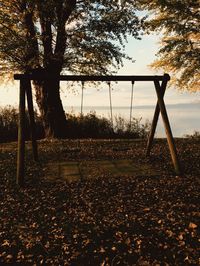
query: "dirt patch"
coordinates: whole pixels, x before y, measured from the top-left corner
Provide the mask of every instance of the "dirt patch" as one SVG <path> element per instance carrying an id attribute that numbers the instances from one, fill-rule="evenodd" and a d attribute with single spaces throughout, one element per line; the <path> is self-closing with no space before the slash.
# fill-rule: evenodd
<path id="1" fill-rule="evenodd" d="M 54 162 L 46 165 L 47 171 L 45 175 L 47 179 L 54 180 L 65 180 L 68 182 L 74 182 L 82 179 L 95 178 L 106 174 L 111 177 L 134 176 L 159 176 L 159 171 L 153 168 L 150 163 L 145 163 L 143 164 L 139 163 L 135 160 L 97 160 L 89 161 L 83 160 L 85 161 L 61 162 Z"/>

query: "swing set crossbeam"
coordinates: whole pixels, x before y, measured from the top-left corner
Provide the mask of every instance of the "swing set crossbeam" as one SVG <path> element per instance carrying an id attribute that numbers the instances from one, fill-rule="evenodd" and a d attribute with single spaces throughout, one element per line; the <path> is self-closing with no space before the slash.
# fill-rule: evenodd
<path id="1" fill-rule="evenodd" d="M 116 75 L 100 76 L 90 75 L 92 76 L 86 75 L 61 75 L 57 77 L 58 80 L 63 81 L 163 81 L 164 78 L 168 81 L 170 80 L 170 76 L 167 74 L 163 74 L 165 75 L 132 75 L 134 76 L 128 75 Z M 33 80 L 46 80 L 55 79 L 55 77 L 53 77 L 49 76 L 44 73 L 45 74 L 34 73 L 36 74 L 15 74 L 14 77 L 15 80 L 22 80 L 26 79 Z"/>
<path id="2" fill-rule="evenodd" d="M 175 144 L 170 125 L 164 100 L 164 96 L 166 89 L 167 84 L 170 79 L 170 75 L 166 74 L 158 76 L 146 75 L 122 76 L 121 75 L 111 76 L 96 76 L 64 75 L 59 75 L 55 77 L 50 77 L 44 71 L 43 74 L 39 73 L 25 74 L 15 74 L 13 79 L 21 81 L 20 82 L 19 113 L 18 136 L 18 144 L 17 167 L 17 174 L 16 183 L 21 186 L 23 185 L 24 181 L 25 152 L 25 98 L 27 97 L 28 108 L 30 121 L 30 128 L 32 141 L 33 155 L 36 162 L 38 159 L 35 124 L 33 108 L 32 94 L 31 85 L 31 80 L 47 80 L 72 81 L 81 81 L 82 83 L 86 81 L 104 81 L 108 82 L 113 81 L 132 81 L 132 91 L 133 89 L 133 85 L 135 81 L 152 81 L 154 84 L 157 97 L 157 102 L 150 132 L 147 143 L 146 154 L 148 157 L 150 154 L 157 124 L 160 113 L 161 113 L 162 118 L 166 133 L 167 140 L 172 160 L 176 174 L 179 175 L 181 174 L 181 170 L 179 162 Z M 110 95 L 110 101 L 111 99 L 111 93 Z M 131 99 L 131 105 L 132 103 L 132 97 Z"/>

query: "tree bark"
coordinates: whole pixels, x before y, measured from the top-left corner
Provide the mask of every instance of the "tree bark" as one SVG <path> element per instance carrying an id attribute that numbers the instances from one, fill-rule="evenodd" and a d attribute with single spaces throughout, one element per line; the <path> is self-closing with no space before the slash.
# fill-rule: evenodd
<path id="1" fill-rule="evenodd" d="M 44 128 L 45 132 L 45 137 L 48 138 L 62 138 L 66 137 L 66 118 L 60 96 L 60 89 L 59 80 L 55 78 L 55 79 L 40 81 L 35 81 L 34 84 L 35 89 L 36 93 L 36 101 L 38 105 L 43 121 Z M 50 77 L 52 77 L 51 74 Z"/>
<path id="2" fill-rule="evenodd" d="M 24 15 L 24 23 L 27 33 L 27 41 L 30 47 L 29 47 L 25 61 L 27 61 L 26 72 L 32 71 L 41 72 L 41 75 L 44 71 L 51 80 L 35 81 L 34 85 L 36 93 L 36 99 L 43 121 L 45 133 L 45 136 L 51 138 L 61 138 L 66 136 L 66 118 L 60 97 L 59 81 L 56 77 L 60 74 L 62 70 L 66 45 L 66 33 L 65 24 L 72 12 L 76 6 L 76 0 L 56 1 L 55 7 L 57 31 L 56 40 L 55 44 L 52 44 L 53 37 L 52 28 L 53 22 L 54 20 L 51 15 L 46 9 L 49 5 L 44 4 L 44 1 L 37 1 L 37 5 L 32 7 L 37 8 L 41 30 L 41 38 L 43 46 L 43 61 L 41 65 L 39 54 L 39 44 L 37 40 L 33 17 L 33 10 L 29 10 L 27 3 L 28 2 L 23 0 L 21 8 Z M 34 62 L 34 65 L 30 64 L 30 62 Z"/>

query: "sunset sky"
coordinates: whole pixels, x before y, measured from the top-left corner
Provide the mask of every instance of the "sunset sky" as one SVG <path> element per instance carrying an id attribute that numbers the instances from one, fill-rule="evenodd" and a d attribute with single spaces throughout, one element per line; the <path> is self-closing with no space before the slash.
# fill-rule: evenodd
<path id="1" fill-rule="evenodd" d="M 155 55 L 159 47 L 158 40 L 159 42 L 159 37 L 155 35 L 149 35 L 151 36 L 146 36 L 140 41 L 131 38 L 130 37 L 126 46 L 126 51 L 129 56 L 133 57 L 136 61 L 135 63 L 128 61 L 124 61 L 124 67 L 119 70 L 118 74 L 129 75 L 136 75 L 134 74 L 142 75 L 163 74 L 161 71 L 157 73 L 147 66 L 156 58 Z M 139 82 L 135 84 L 134 91 L 134 105 L 150 105 L 154 104 L 156 99 L 155 90 L 151 82 Z M 98 91 L 95 87 L 86 88 L 84 92 L 84 106 L 109 106 L 108 87 L 104 83 Z M 112 96 L 113 106 L 126 106 L 130 105 L 131 83 L 127 82 L 121 82 L 117 84 L 113 83 L 112 86 Z M 165 97 L 166 104 L 192 103 L 199 101 L 200 93 L 190 94 L 192 93 L 176 91 L 173 87 L 167 90 Z M 11 105 L 18 105 L 18 91 L 19 83 L 15 82 L 14 84 L 0 85 L 0 106 Z M 66 88 L 66 84 L 63 83 L 61 96 L 63 101 L 63 105 L 72 107 L 80 105 L 80 99 L 81 97 L 80 93 L 81 89 L 80 85 L 78 86 L 75 95 L 73 91 Z"/>

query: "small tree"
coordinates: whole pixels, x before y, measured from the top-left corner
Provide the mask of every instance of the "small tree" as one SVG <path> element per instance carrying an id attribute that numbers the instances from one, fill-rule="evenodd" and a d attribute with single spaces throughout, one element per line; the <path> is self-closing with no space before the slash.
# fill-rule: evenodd
<path id="1" fill-rule="evenodd" d="M 200 89 L 200 34 L 199 30 L 200 26 L 200 4 L 199 0 L 157 0 L 148 1 L 146 0 L 139 0 L 142 9 L 150 11 L 149 18 L 146 22 L 146 25 L 149 30 L 158 32 L 162 31 L 163 35 L 161 47 L 158 53 L 158 59 L 151 65 L 155 68 L 161 68 L 176 75 L 176 79 L 174 76 L 174 82 L 177 87 L 181 89 L 187 89 L 191 91 L 196 91 Z"/>
<path id="2" fill-rule="evenodd" d="M 34 82 L 34 86 L 36 90 L 36 100 L 43 118 L 46 136 L 49 137 L 62 137 L 65 130 L 65 115 L 60 97 L 59 87 L 59 83 L 55 78 L 62 72 L 69 71 L 75 74 L 106 74 L 111 73 L 111 67 L 115 68 L 122 64 L 122 60 L 127 57 L 121 49 L 128 34 L 138 38 L 141 25 L 139 20 L 135 13 L 136 7 L 131 0 L 124 1 L 121 5 L 118 0 L 107 1 L 103 0 L 36 0 L 0 0 L 0 69 L 1 73 L 20 72 L 29 72 L 36 68 L 38 72 L 42 71 L 54 78 L 54 82 L 45 81 L 41 82 Z"/>

